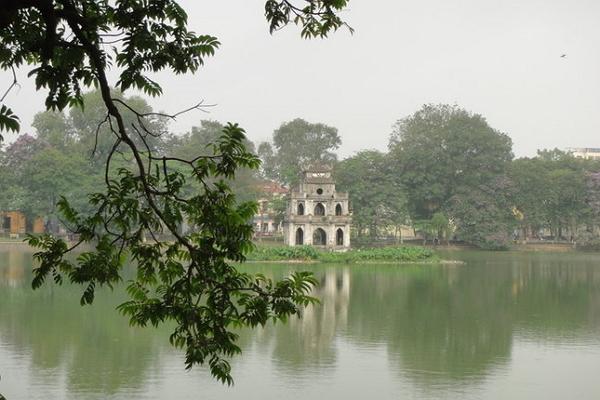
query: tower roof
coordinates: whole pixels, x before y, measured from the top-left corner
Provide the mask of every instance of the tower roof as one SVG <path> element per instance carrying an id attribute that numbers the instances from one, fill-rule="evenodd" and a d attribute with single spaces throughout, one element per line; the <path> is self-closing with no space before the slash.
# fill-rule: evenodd
<path id="1" fill-rule="evenodd" d="M 309 172 L 332 172 L 333 169 L 331 165 L 319 162 L 316 162 L 311 164 L 304 167 L 303 170 L 304 173 Z"/>

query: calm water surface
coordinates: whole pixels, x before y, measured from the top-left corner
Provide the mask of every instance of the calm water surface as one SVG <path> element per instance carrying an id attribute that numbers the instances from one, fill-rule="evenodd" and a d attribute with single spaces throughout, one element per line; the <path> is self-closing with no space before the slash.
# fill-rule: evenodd
<path id="1" fill-rule="evenodd" d="M 245 268 L 280 278 L 294 268 L 313 269 L 322 283 L 316 292 L 323 304 L 307 311 L 302 320 L 241 333 L 243 355 L 233 360 L 235 387 L 227 388 L 213 381 L 202 367 L 186 373 L 181 355 L 168 345 L 169 329 L 134 329 L 113 309 L 124 298 L 121 292 L 102 292 L 93 307 L 79 307 L 80 288 L 47 286 L 34 292 L 30 289 L 32 257 L 23 246 L 0 245 L 0 392 L 10 400 L 37 399 L 362 399 L 375 396 L 379 399 L 600 399 L 600 254 L 451 253 L 445 257 L 467 261 L 465 265 L 435 266 L 322 266 L 250 265 Z"/>

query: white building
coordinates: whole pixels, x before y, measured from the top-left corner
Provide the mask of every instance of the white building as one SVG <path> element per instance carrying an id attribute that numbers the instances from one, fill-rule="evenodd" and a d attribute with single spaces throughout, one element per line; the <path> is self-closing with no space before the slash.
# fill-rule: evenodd
<path id="1" fill-rule="evenodd" d="M 569 148 L 568 147 L 567 152 L 571 153 L 574 157 L 578 157 L 588 159 L 600 159 L 600 148 Z"/>
<path id="2" fill-rule="evenodd" d="M 332 249 L 342 250 L 350 248 L 350 227 L 352 218 L 349 209 L 348 193 L 337 192 L 330 167 L 323 166 L 309 168 L 303 172 L 301 181 L 297 188 L 293 189 L 290 194 L 287 213 L 284 220 L 284 239 L 286 244 L 291 246 L 300 245 L 312 245 Z"/>

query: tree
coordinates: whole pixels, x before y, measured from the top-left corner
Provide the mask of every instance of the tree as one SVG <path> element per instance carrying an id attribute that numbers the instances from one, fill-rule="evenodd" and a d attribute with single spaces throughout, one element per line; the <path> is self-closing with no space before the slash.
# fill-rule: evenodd
<path id="1" fill-rule="evenodd" d="M 555 149 L 539 151 L 537 157 L 519 159 L 512 162 L 509 169 L 509 176 L 515 185 L 515 189 L 513 201 L 517 210 L 522 214 L 521 227 L 523 238 L 527 240 L 529 232 L 535 233 L 544 228 L 549 229 L 556 240 L 563 235 L 563 229 L 568 228 L 570 232 L 569 236 L 575 236 L 579 226 L 590 220 L 591 211 L 587 202 L 588 197 L 587 176 L 598 168 L 597 163 L 591 160 L 576 158 L 570 154 Z"/>
<path id="2" fill-rule="evenodd" d="M 27 210 L 29 206 L 29 199 L 28 194 L 22 184 L 26 177 L 26 167 L 39 151 L 45 148 L 45 144 L 29 134 L 25 134 L 20 136 L 12 143 L 0 152 L 0 169 L 2 177 L 2 188 L 0 191 L 0 209 L 5 210 Z"/>
<path id="3" fill-rule="evenodd" d="M 94 188 L 102 182 L 100 175 L 96 173 L 92 166 L 82 155 L 75 152 L 62 152 L 58 149 L 48 146 L 38 152 L 24 164 L 23 175 L 20 180 L 20 186 L 24 189 L 26 194 L 24 206 L 20 208 L 28 217 L 47 216 L 55 216 L 57 203 L 62 196 L 81 212 L 87 209 L 87 194 L 93 192 Z"/>
<path id="4" fill-rule="evenodd" d="M 378 151 L 372 150 L 360 151 L 355 155 L 337 163 L 335 170 L 338 189 L 349 192 L 353 213 L 353 222 L 358 238 L 368 235 L 372 241 L 389 227 L 398 227 L 408 222 L 405 192 L 396 179 L 390 166 L 388 156 Z"/>
<path id="5" fill-rule="evenodd" d="M 313 163 L 333 164 L 338 158 L 334 152 L 341 144 L 341 139 L 336 128 L 319 123 L 310 123 L 302 119 L 298 118 L 292 121 L 284 123 L 273 132 L 273 147 L 267 144 L 260 144 L 258 153 L 264 157 L 265 169 L 268 173 L 267 178 L 274 179 L 288 185 L 298 184 L 299 175 L 303 168 Z"/>
<path id="6" fill-rule="evenodd" d="M 456 106 L 444 105 L 426 105 L 414 114 L 397 122 L 390 139 L 390 155 L 394 161 L 397 174 L 402 184 L 406 187 L 411 215 L 416 219 L 430 219 L 434 213 L 444 208 L 452 197 L 463 187 L 472 187 L 486 183 L 491 179 L 504 173 L 509 162 L 512 158 L 511 141 L 508 136 L 491 128 L 482 116 L 470 113 Z"/>
<path id="7" fill-rule="evenodd" d="M 44 112 L 38 113 L 34 116 L 33 125 L 37 133 L 37 138 L 51 146 L 59 149 L 64 150 L 71 146 L 76 140 L 73 128 L 72 123 L 63 112 L 51 111 Z"/>
<path id="8" fill-rule="evenodd" d="M 192 159 L 201 155 L 210 157 L 215 156 L 211 144 L 219 139 L 225 126 L 218 121 L 208 120 L 202 120 L 199 126 L 193 126 L 191 131 L 181 136 L 171 136 L 167 141 L 164 146 L 165 151 L 173 157 L 185 159 Z M 257 188 L 259 179 L 257 171 L 251 168 L 239 168 L 236 172 L 235 178 L 227 181 L 238 201 L 247 201 L 256 200 L 258 196 L 258 192 Z M 243 141 L 243 145 L 249 152 L 254 153 L 254 144 L 246 138 Z M 187 185 L 189 190 L 200 190 L 199 185 Z"/>
<path id="9" fill-rule="evenodd" d="M 269 202 L 269 207 L 273 214 L 273 221 L 275 226 L 279 226 L 284 220 L 287 210 L 288 202 L 285 197 L 279 197 L 273 196 Z"/>
<path id="10" fill-rule="evenodd" d="M 504 247 L 507 243 L 508 229 L 514 219 L 502 193 L 493 196 L 491 190 L 509 187 L 505 177 L 507 168 L 512 158 L 511 141 L 508 136 L 491 128 L 482 116 L 471 113 L 456 106 L 442 105 L 426 105 L 414 114 L 397 122 L 390 139 L 389 149 L 400 183 L 405 187 L 408 194 L 408 205 L 412 219 L 430 226 L 431 218 L 440 211 L 455 225 L 459 238 L 483 247 Z M 492 244 L 497 238 L 498 244 Z"/>
<path id="11" fill-rule="evenodd" d="M 29 237 L 29 243 L 41 250 L 36 255 L 39 265 L 34 272 L 33 288 L 38 288 L 49 277 L 59 284 L 64 279 L 86 286 L 80 303 L 92 303 L 96 286 L 111 286 L 119 282 L 127 253 L 138 268 L 137 278 L 127 286 L 131 299 L 118 308 L 135 324 L 142 325 L 176 321 L 170 343 L 185 348 L 187 368 L 207 362 L 213 375 L 221 381 L 231 383 L 230 365 L 225 358 L 239 352 L 232 326 L 253 326 L 299 313 L 300 307 L 315 300 L 308 295 L 314 280 L 310 274 L 300 273 L 278 282 L 238 272 L 229 261 L 243 261 L 251 245 L 252 227 L 247 223 L 256 210 L 256 203 L 238 203 L 224 180 L 233 178 L 238 167 L 257 168 L 260 161 L 244 147 L 245 133 L 237 124 L 228 124 L 212 147 L 213 155 L 183 159 L 157 154 L 145 140 L 161 133 L 152 131 L 147 122 L 157 115 L 133 108 L 112 90 L 107 73 L 109 67 L 119 76 L 116 86 L 121 92 L 134 88 L 154 97 L 163 93 L 160 84 L 150 78 L 150 74 L 167 69 L 179 74 L 196 71 L 219 46 L 218 38 L 208 35 L 198 35 L 188 30 L 186 12 L 173 0 L 126 0 L 115 2 L 88 0 L 3 0 L 0 18 L 0 68 L 13 71 L 25 64 L 35 67 L 29 74 L 35 78 L 37 88 L 47 90 L 46 109 L 60 111 L 69 106 L 84 106 L 86 100 L 82 90 L 94 86 L 98 88 L 106 111 L 97 128 L 107 127 L 112 143 L 104 164 L 105 190 L 89 196 L 95 212 L 90 216 L 82 215 L 63 198 L 58 205 L 71 229 L 82 239 L 73 246 L 53 236 Z M 336 14 L 347 5 L 347 0 L 309 0 L 300 7 L 287 0 L 266 0 L 265 11 L 271 32 L 293 23 L 301 26 L 303 37 L 322 37 L 346 24 Z M 18 130 L 18 117 L 3 103 L 0 112 L 0 129 Z M 133 161 L 113 171 L 111 163 L 120 146 L 125 147 Z M 181 190 L 186 180 L 195 180 L 204 189 L 187 197 Z M 146 236 L 165 231 L 174 238 L 174 242 L 145 241 Z M 199 228 L 195 232 L 183 236 L 178 229 L 184 218 Z M 94 245 L 94 250 L 84 251 L 75 259 L 66 256 L 84 242 Z M 127 125 L 123 106 L 135 115 L 132 127 Z M 176 166 L 189 168 L 190 174 L 181 173 Z M 178 114 L 163 115 L 174 119 Z"/>
<path id="12" fill-rule="evenodd" d="M 436 212 L 432 217 L 430 222 L 433 229 L 438 240 L 445 238 L 448 244 L 451 233 L 451 227 L 450 222 L 443 212 Z"/>
<path id="13" fill-rule="evenodd" d="M 277 161 L 276 154 L 274 150 L 272 145 L 268 142 L 261 142 L 258 147 L 257 152 L 258 157 L 261 159 L 261 173 L 264 178 L 276 181 L 280 178 L 278 171 Z"/>
<path id="14" fill-rule="evenodd" d="M 486 183 L 475 187 L 461 187 L 450 200 L 447 211 L 456 227 L 456 234 L 460 239 L 484 249 L 496 250 L 505 249 L 509 246 L 512 232 L 516 224 L 516 219 L 512 209 L 511 197 L 512 183 L 505 176 L 499 176 Z"/>
<path id="15" fill-rule="evenodd" d="M 550 184 L 548 180 L 547 167 L 540 158 L 522 158 L 513 161 L 509 166 L 508 174 L 515 187 L 513 199 L 514 204 L 521 216 L 520 221 L 520 227 L 523 239 L 527 240 L 530 234 L 535 235 L 545 226 L 548 219 L 547 210 L 546 206 Z"/>

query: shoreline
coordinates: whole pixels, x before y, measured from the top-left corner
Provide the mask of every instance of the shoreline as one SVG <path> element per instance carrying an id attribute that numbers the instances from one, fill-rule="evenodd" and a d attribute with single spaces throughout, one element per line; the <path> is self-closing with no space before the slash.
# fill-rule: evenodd
<path id="1" fill-rule="evenodd" d="M 582 249 L 574 246 L 570 243 L 527 243 L 515 244 L 504 250 L 497 250 L 501 252 L 524 252 L 522 253 L 533 252 L 562 253 L 570 252 L 575 253 L 600 253 L 600 251 Z M 429 250 L 446 252 L 465 251 L 473 251 L 496 252 L 496 250 L 490 250 L 479 249 L 475 247 L 467 245 L 455 245 L 457 244 L 445 245 L 441 244 L 436 246 L 432 245 L 419 246 Z M 0 246 L 7 246 L 30 247 L 26 241 L 20 240 L 0 238 Z M 316 260 L 311 260 L 305 261 L 301 259 L 296 259 L 292 260 L 282 260 L 278 261 L 272 260 L 265 261 L 251 260 L 245 262 L 269 262 L 273 261 L 278 262 L 303 263 L 305 264 L 312 263 L 330 263 Z M 392 263 L 406 263 L 404 261 L 400 262 L 394 262 L 392 259 Z M 443 260 L 452 263 L 453 260 Z M 408 262 L 411 263 L 423 263 L 421 262 Z M 424 260 L 425 262 L 430 263 L 430 261 Z M 390 260 L 382 260 L 386 262 Z M 376 250 L 376 247 L 371 248 Z"/>
<path id="2" fill-rule="evenodd" d="M 463 265 L 467 263 L 460 260 L 448 260 L 444 259 L 432 260 L 410 261 L 405 261 L 383 260 L 379 261 L 375 260 L 361 261 L 347 262 L 339 261 L 341 262 L 336 262 L 313 260 L 290 259 L 286 260 L 267 260 L 263 261 L 257 260 L 248 260 L 241 264 L 295 264 L 314 265 L 318 264 L 325 265 L 329 264 L 334 265 L 410 265 L 429 265 L 433 264 L 448 265 Z"/>

